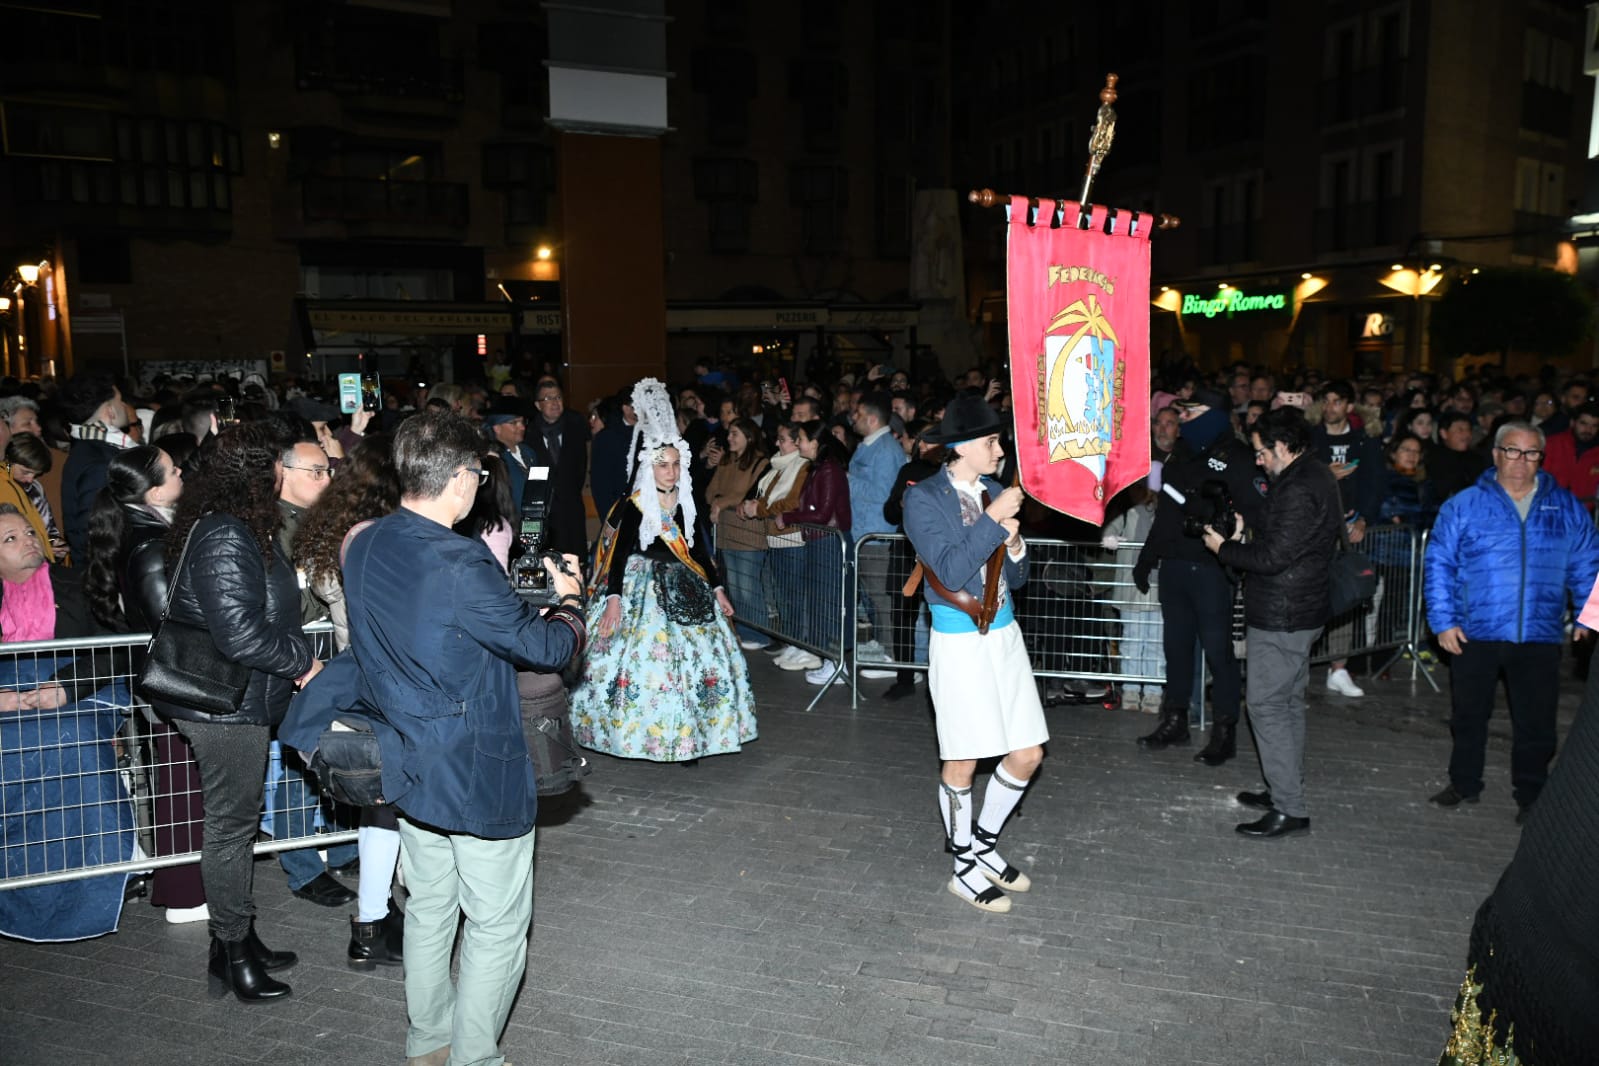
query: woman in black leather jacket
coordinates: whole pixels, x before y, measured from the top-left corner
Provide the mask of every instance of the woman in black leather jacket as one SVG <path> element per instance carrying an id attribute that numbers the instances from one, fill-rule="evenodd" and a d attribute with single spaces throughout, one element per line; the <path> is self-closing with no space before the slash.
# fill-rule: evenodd
<path id="1" fill-rule="evenodd" d="M 268 974 L 297 962 L 293 953 L 268 951 L 254 931 L 253 844 L 260 813 L 271 729 L 283 719 L 295 688 L 309 681 L 321 668 L 300 622 L 300 594 L 294 570 L 276 541 L 281 514 L 276 502 L 282 474 L 278 448 L 268 426 L 248 423 L 223 432 L 202 459 L 181 500 L 166 542 L 166 557 L 175 568 L 168 618 L 206 630 L 223 658 L 252 668 L 239 710 L 223 715 L 152 699 L 152 706 L 187 738 L 200 768 L 205 809 L 201 870 L 210 914 L 210 972 L 214 990 L 231 991 L 244 1002 L 286 997 L 291 988 Z"/>
<path id="2" fill-rule="evenodd" d="M 154 446 L 141 446 L 118 453 L 107 465 L 107 486 L 100 491 L 88 520 L 88 555 L 85 593 L 91 612 L 100 623 L 115 632 L 148 633 L 166 600 L 165 541 L 183 485 L 181 471 L 166 452 Z M 186 740 L 170 724 L 153 714 L 146 717 L 156 753 L 155 854 L 161 856 L 190 853 L 200 848 L 203 817 L 200 774 Z M 158 869 L 151 881 L 151 902 L 166 909 L 167 921 L 176 924 L 209 918 L 199 866 L 192 863 Z"/>

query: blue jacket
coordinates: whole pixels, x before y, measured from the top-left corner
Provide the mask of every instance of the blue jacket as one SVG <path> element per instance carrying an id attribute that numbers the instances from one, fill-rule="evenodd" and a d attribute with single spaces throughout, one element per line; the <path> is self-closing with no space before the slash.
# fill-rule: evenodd
<path id="1" fill-rule="evenodd" d="M 509 478 L 514 513 L 520 515 L 528 482 L 528 468 L 542 465 L 532 447 L 524 442 L 516 447 L 523 461 L 519 464 L 511 454 L 511 450 L 501 446 L 496 446 L 495 451 L 506 467 Z M 549 485 L 547 479 L 543 485 Z"/>
<path id="2" fill-rule="evenodd" d="M 848 470 L 849 494 L 853 518 L 851 533 L 856 541 L 870 534 L 897 532 L 884 516 L 883 508 L 895 485 L 899 470 L 907 460 L 903 448 L 890 432 L 885 431 L 870 444 L 861 443 L 850 460 Z"/>
<path id="3" fill-rule="evenodd" d="M 982 599 L 986 562 L 1007 537 L 1005 529 L 985 514 L 971 527 L 962 524 L 959 494 L 946 468 L 906 489 L 904 497 L 904 529 L 923 564 L 931 569 L 946 588 L 962 590 Z M 1020 588 L 1027 580 L 1027 555 L 1016 561 L 1006 554 L 1003 574 L 1009 590 Z M 924 581 L 922 585 L 928 604 L 958 610 Z M 991 498 L 998 496 L 1004 487 L 987 477 L 981 479 Z"/>
<path id="4" fill-rule="evenodd" d="M 1593 520 L 1571 494 L 1558 486 L 1552 476 L 1540 470 L 1528 517 L 1524 523 L 1491 467 L 1469 488 L 1446 500 L 1439 512 L 1424 555 L 1424 588 L 1429 623 L 1435 633 L 1460 626 L 1468 639 L 1525 643 L 1562 643 L 1567 593 L 1579 606 L 1586 600 L 1599 570 L 1599 537 Z"/>
<path id="5" fill-rule="evenodd" d="M 543 618 L 511 590 L 504 573 L 482 540 L 462 536 L 404 508 L 379 520 L 350 544 L 343 570 L 351 639 L 349 665 L 330 665 L 299 698 L 325 705 L 376 710 L 389 728 L 377 730 L 383 750 L 383 795 L 409 817 L 440 829 L 494 840 L 520 836 L 532 829 L 536 808 L 535 774 L 523 734 L 515 666 L 546 672 L 559 671 L 581 647 L 581 620 L 563 611 Z M 294 718 L 321 719 L 326 714 L 296 705 Z"/>

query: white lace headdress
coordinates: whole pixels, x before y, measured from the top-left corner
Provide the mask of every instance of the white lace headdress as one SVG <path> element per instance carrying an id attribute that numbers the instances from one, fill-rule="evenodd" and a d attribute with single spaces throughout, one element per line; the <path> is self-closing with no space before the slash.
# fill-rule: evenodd
<path id="1" fill-rule="evenodd" d="M 692 547 L 696 517 L 690 472 L 691 453 L 678 428 L 675 410 L 665 386 L 655 378 L 646 378 L 635 384 L 632 393 L 632 403 L 636 417 L 631 449 L 632 485 L 638 496 L 638 506 L 643 515 L 639 535 L 639 550 L 643 550 L 661 535 L 662 516 L 653 473 L 654 460 L 665 447 L 675 448 L 679 454 L 681 470 L 678 486 L 678 500 L 683 513 L 682 533 Z"/>

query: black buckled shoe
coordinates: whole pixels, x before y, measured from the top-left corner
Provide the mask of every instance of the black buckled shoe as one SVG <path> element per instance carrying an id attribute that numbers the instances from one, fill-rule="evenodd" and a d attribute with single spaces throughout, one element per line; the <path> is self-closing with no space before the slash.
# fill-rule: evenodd
<path id="1" fill-rule="evenodd" d="M 323 906 L 332 907 L 345 905 L 356 899 L 358 894 L 325 872 L 318 875 L 309 882 L 299 888 L 291 890 L 295 897 Z"/>
<path id="2" fill-rule="evenodd" d="M 351 938 L 347 953 L 347 962 L 352 969 L 371 970 L 380 965 L 403 965 L 403 917 L 395 910 L 391 901 L 388 913 L 383 919 L 363 923 L 355 917 L 351 917 Z"/>
<path id="3" fill-rule="evenodd" d="M 1208 743 L 1201 751 L 1194 756 L 1194 760 L 1209 766 L 1219 766 L 1236 756 L 1236 722 L 1218 722 L 1213 725 Z"/>
<path id="4" fill-rule="evenodd" d="M 1137 739 L 1137 745 L 1147 750 L 1160 750 L 1172 746 L 1184 746 L 1190 743 L 1190 733 L 1188 723 L 1188 711 L 1186 707 L 1176 708 L 1162 707 L 1160 722 L 1152 732 Z"/>
<path id="5" fill-rule="evenodd" d="M 291 991 L 291 987 L 270 977 L 249 946 L 247 939 L 224 941 L 212 936 L 208 969 L 212 996 L 225 996 L 230 990 L 240 1002 L 248 1004 L 266 1002 L 287 997 Z"/>

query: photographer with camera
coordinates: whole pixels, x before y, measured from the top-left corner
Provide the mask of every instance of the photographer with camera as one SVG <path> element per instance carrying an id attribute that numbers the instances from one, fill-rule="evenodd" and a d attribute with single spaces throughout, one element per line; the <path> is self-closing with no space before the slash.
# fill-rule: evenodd
<path id="1" fill-rule="evenodd" d="M 1267 839 L 1310 828 L 1303 786 L 1306 699 L 1312 647 L 1330 615 L 1330 571 L 1344 514 L 1336 474 L 1311 453 L 1311 431 L 1298 409 L 1284 406 L 1261 417 L 1251 435 L 1257 463 L 1271 479 L 1265 513 L 1247 524 L 1255 533 L 1251 542 L 1241 543 L 1244 521 L 1203 530 L 1203 543 L 1224 564 L 1245 573 L 1246 630 L 1249 655 L 1247 702 L 1267 791 L 1238 793 L 1239 803 L 1266 812 L 1258 821 L 1236 825 L 1237 833 Z"/>
<path id="2" fill-rule="evenodd" d="M 1153 751 L 1190 742 L 1188 710 L 1195 680 L 1195 643 L 1199 642 L 1213 677 L 1212 704 L 1214 720 L 1209 742 L 1195 760 L 1218 766 L 1234 756 L 1242 679 L 1232 643 L 1233 584 L 1223 568 L 1199 540 L 1207 524 L 1231 529 L 1235 510 L 1252 524 L 1262 509 L 1264 480 L 1257 472 L 1247 448 L 1233 434 L 1225 398 L 1211 390 L 1199 390 L 1178 406 L 1184 419 L 1180 434 L 1194 454 L 1165 464 L 1154 522 L 1132 573 L 1140 593 L 1149 591 L 1151 571 L 1160 566 L 1159 597 L 1162 616 L 1166 680 L 1157 728 L 1137 741 L 1140 747 Z"/>

